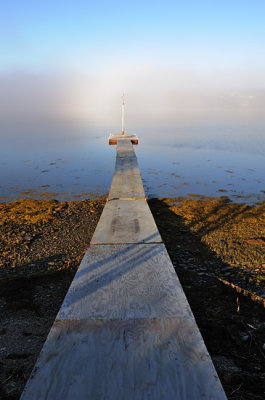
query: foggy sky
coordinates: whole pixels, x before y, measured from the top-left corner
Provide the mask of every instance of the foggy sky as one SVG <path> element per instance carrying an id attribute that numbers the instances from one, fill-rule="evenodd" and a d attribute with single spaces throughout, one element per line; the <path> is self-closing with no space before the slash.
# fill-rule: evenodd
<path id="1" fill-rule="evenodd" d="M 0 73 L 0 117 L 2 122 L 1 133 L 6 125 L 21 121 L 28 122 L 46 121 L 47 125 L 51 120 L 72 121 L 90 126 L 102 126 L 120 129 L 120 114 L 121 95 L 124 89 L 126 93 L 126 127 L 145 126 L 151 127 L 156 125 L 169 126 L 180 124 L 198 123 L 204 120 L 219 122 L 223 120 L 246 123 L 255 120 L 264 120 L 265 96 L 265 74 L 258 71 L 249 71 L 239 74 L 235 72 L 216 72 L 209 76 L 203 76 L 189 69 L 168 68 L 151 65 L 135 65 L 134 67 L 113 66 L 99 73 L 78 73 L 74 71 L 66 73 L 37 73 L 17 71 Z"/>
<path id="2" fill-rule="evenodd" d="M 264 19 L 265 5 L 264 1 L 239 0 L 229 1 L 188 0 L 184 2 L 171 0 L 122 2 L 118 0 L 90 2 L 82 0 L 56 1 L 13 0 L 0 2 L 0 135 L 9 134 L 24 126 L 24 133 L 28 132 L 31 125 L 41 125 L 44 130 L 56 121 L 65 126 L 71 123 L 93 129 L 103 126 L 112 130 L 120 130 L 120 107 L 122 91 L 126 93 L 125 128 L 129 131 L 138 127 L 168 127 L 193 124 L 222 122 L 244 124 L 250 124 L 264 119 L 265 94 Z"/>

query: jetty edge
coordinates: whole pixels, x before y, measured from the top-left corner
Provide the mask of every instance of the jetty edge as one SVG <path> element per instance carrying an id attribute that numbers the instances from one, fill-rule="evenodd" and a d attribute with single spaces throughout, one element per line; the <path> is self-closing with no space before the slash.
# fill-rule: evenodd
<path id="1" fill-rule="evenodd" d="M 20 399 L 49 399 L 53 400 L 88 399 L 135 399 L 222 400 L 226 397 L 194 318 L 146 200 L 139 168 L 131 140 L 120 134 L 117 140 L 115 172 L 107 201 L 88 249 L 79 267 Z"/>

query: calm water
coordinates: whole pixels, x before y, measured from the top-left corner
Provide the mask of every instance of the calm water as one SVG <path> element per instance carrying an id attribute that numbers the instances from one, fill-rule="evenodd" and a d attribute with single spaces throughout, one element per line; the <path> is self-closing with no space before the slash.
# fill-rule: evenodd
<path id="1" fill-rule="evenodd" d="M 131 131 L 139 136 L 139 144 L 135 148 L 146 192 L 149 198 L 157 196 L 180 196 L 192 194 L 215 196 L 225 195 L 236 201 L 246 201 L 250 203 L 265 200 L 265 183 L 264 179 L 265 161 L 265 124 L 245 126 L 220 125 L 213 126 L 203 126 L 143 129 L 135 126 Z M 67 199 L 81 199 L 107 193 L 111 183 L 115 162 L 115 146 L 108 146 L 108 136 L 111 131 L 107 128 L 92 128 L 56 123 L 48 125 L 32 125 L 28 127 L 14 127 L 10 130 L 2 128 L 1 136 L 0 157 L 1 172 L 0 189 L 1 202 L 23 197 Z"/>

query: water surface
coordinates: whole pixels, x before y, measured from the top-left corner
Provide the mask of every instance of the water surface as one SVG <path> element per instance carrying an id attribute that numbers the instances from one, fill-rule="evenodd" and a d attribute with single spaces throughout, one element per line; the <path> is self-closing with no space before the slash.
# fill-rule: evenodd
<path id="1" fill-rule="evenodd" d="M 132 131 L 139 136 L 139 145 L 135 147 L 147 197 L 200 195 L 213 196 L 225 195 L 234 200 L 254 203 L 265 199 L 264 169 L 265 165 L 265 123 L 247 126 L 218 124 L 214 126 L 179 126 L 167 128 L 152 127 L 146 128 L 136 127 Z M 115 163 L 115 146 L 108 146 L 108 137 L 110 130 L 106 127 L 94 128 L 72 124 L 51 123 L 42 125 L 18 126 L 9 130 L 2 127 L 1 136 L 0 159 L 1 170 L 0 191 L 1 201 L 9 201 L 16 198 L 29 197 L 36 198 L 77 199 L 89 198 L 108 193 L 111 182 Z"/>

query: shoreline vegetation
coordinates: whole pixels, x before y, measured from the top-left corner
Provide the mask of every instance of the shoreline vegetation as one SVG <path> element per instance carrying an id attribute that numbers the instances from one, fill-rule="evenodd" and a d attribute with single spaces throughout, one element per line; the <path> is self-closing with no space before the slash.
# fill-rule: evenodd
<path id="1" fill-rule="evenodd" d="M 149 199 L 149 205 L 204 339 L 229 400 L 264 399 L 265 392 L 265 201 L 253 206 L 231 202 L 227 197 L 191 197 Z M 107 198 L 102 197 L 96 200 L 67 201 L 24 199 L 8 203 L 0 203 L 0 398 L 4 400 L 14 400 L 19 398 L 70 284 L 92 237 Z"/>

